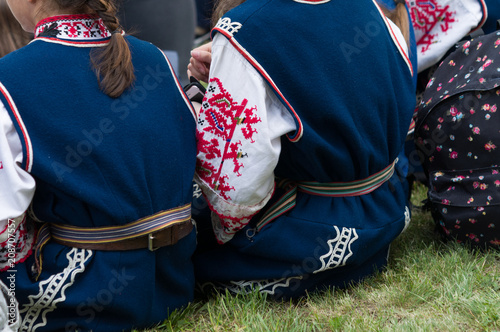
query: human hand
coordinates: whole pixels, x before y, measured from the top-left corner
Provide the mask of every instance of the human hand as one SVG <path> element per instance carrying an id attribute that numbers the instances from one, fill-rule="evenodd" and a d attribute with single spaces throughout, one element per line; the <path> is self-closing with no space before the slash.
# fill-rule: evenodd
<path id="1" fill-rule="evenodd" d="M 194 76 L 198 81 L 208 82 L 208 78 L 211 60 L 211 49 L 212 43 L 210 42 L 200 46 L 192 50 L 191 53 L 190 63 L 188 65 L 187 69 L 187 73 L 188 77 Z"/>

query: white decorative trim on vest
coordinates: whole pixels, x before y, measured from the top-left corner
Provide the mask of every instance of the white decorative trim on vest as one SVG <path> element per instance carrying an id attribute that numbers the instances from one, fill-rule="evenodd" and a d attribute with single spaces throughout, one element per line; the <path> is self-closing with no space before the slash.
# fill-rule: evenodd
<path id="1" fill-rule="evenodd" d="M 349 228 L 343 227 L 341 232 L 337 226 L 334 226 L 337 235 L 335 238 L 328 240 L 329 252 L 321 256 L 320 259 L 322 266 L 317 270 L 312 273 L 316 273 L 346 265 L 347 260 L 353 255 L 351 248 L 352 243 L 359 239 L 355 228 Z"/>
<path id="2" fill-rule="evenodd" d="M 76 275 L 84 272 L 86 263 L 94 253 L 90 250 L 72 248 L 67 254 L 68 266 L 62 272 L 53 275 L 39 283 L 39 294 L 28 296 L 29 303 L 23 305 L 23 309 L 19 311 L 23 315 L 23 320 L 21 330 L 25 330 L 33 332 L 40 327 L 45 327 L 47 323 L 46 315 L 56 309 L 57 303 L 65 301 L 67 288 L 73 285 Z"/>
<path id="3" fill-rule="evenodd" d="M 238 22 L 231 22 L 231 19 L 227 17 L 223 17 L 225 18 L 220 18 L 215 27 L 216 29 L 221 30 L 225 32 L 231 37 L 233 37 L 235 33 L 239 32 L 238 31 L 242 26 L 242 24 Z"/>

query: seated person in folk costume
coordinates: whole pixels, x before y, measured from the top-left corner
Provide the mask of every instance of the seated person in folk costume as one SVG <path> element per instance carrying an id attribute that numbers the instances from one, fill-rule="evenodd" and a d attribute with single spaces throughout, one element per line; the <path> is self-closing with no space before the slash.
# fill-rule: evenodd
<path id="1" fill-rule="evenodd" d="M 162 51 L 151 44 L 124 34 L 116 17 L 115 2 L 108 0 L 8 0 L 14 15 L 26 31 L 34 32 L 34 41 L 0 59 L 0 194 L 0 233 L 2 244 L 0 255 L 0 280 L 7 284 L 12 272 L 15 278 L 15 295 L 19 303 L 22 331 L 90 330 L 95 331 L 118 331 L 149 327 L 164 320 L 173 310 L 187 304 L 194 296 L 194 273 L 191 259 L 196 243 L 195 232 L 191 219 L 192 182 L 196 157 L 195 129 L 196 114 Z"/>
<path id="2" fill-rule="evenodd" d="M 202 290 L 225 288 L 239 293 L 255 288 L 277 297 L 296 297 L 315 289 L 331 286 L 342 287 L 360 280 L 386 265 L 390 245 L 410 221 L 405 178 L 398 173 L 398 158 L 403 148 L 415 105 L 415 71 L 414 46 L 409 41 L 410 30 L 408 14 L 403 1 L 382 3 L 387 9 L 372 0 L 351 1 L 309 0 L 249 0 L 245 2 L 221 0 L 214 14 L 225 13 L 212 30 L 213 43 L 193 51 L 188 73 L 208 83 L 197 127 L 198 157 L 195 179 L 202 189 L 211 211 L 211 217 L 195 216 L 198 224 L 199 246 L 194 258 L 196 278 Z"/>

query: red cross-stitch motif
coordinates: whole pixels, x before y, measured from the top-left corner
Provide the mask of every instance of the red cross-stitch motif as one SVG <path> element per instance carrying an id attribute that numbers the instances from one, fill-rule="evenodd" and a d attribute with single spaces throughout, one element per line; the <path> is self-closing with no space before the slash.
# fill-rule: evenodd
<path id="1" fill-rule="evenodd" d="M 73 39 L 79 39 L 92 38 L 96 39 L 105 38 L 110 36 L 110 32 L 109 32 L 101 19 L 92 18 L 91 16 L 83 17 L 77 15 L 75 16 L 65 16 L 58 19 L 58 17 L 44 21 L 35 28 L 35 36 L 37 37 L 53 24 L 57 23 L 55 30 L 58 38 Z"/>
<path id="2" fill-rule="evenodd" d="M 95 37 L 100 34 L 104 36 L 108 34 L 105 26 L 98 23 L 98 21 L 72 21 L 70 22 L 61 22 L 61 32 L 69 37 Z"/>
<path id="3" fill-rule="evenodd" d="M 218 191 L 223 198 L 229 200 L 228 192 L 235 189 L 226 183 L 229 178 L 229 174 L 221 174 L 222 167 L 226 161 L 231 161 L 234 166 L 232 172 L 237 176 L 241 176 L 240 169 L 244 167 L 242 159 L 248 155 L 241 150 L 242 143 L 241 140 L 233 140 L 234 136 L 237 131 L 241 131 L 243 138 L 251 143 L 254 143 L 254 134 L 258 133 L 254 127 L 256 123 L 261 122 L 261 120 L 255 113 L 257 108 L 253 107 L 247 107 L 248 100 L 244 99 L 241 103 L 236 102 L 228 91 L 225 90 L 220 80 L 216 78 L 211 78 L 207 94 L 203 102 L 203 108 L 199 118 L 202 124 L 198 129 L 197 136 L 199 153 L 206 155 L 203 160 L 198 159 L 197 166 L 199 176 L 207 183 L 211 185 L 213 189 Z M 217 169 L 210 161 L 216 158 L 223 158 Z"/>
<path id="4" fill-rule="evenodd" d="M 446 33 L 451 27 L 451 23 L 455 22 L 455 18 L 456 12 L 450 10 L 449 5 L 443 6 L 439 5 L 437 0 L 411 0 L 407 2 L 409 8 L 414 28 L 420 37 L 417 41 L 417 45 L 421 47 L 422 53 L 425 53 L 436 40 L 435 40 L 438 34 L 435 27 L 439 27 L 440 32 Z"/>
<path id="5" fill-rule="evenodd" d="M 25 219 L 20 223 L 14 231 L 11 229 L 13 221 L 9 219 L 7 224 L 4 229 L 0 229 L 0 234 L 4 233 L 8 235 L 6 240 L 0 243 L 0 272 L 5 271 L 9 269 L 14 268 L 16 264 L 24 261 L 31 255 L 34 242 L 33 237 L 30 233 Z"/>
<path id="6" fill-rule="evenodd" d="M 68 36 L 71 37 L 77 37 L 81 35 L 80 25 L 75 23 L 76 22 L 66 22 L 62 24 L 63 31 L 65 31 Z"/>

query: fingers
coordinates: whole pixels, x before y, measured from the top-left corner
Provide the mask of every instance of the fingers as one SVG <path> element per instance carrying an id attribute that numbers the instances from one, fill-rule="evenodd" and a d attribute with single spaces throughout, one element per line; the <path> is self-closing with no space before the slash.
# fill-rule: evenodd
<path id="1" fill-rule="evenodd" d="M 211 52 L 194 49 L 195 50 L 191 51 L 191 58 L 201 63 L 210 65 L 211 61 Z"/>
<path id="2" fill-rule="evenodd" d="M 187 71 L 188 77 L 194 76 L 197 80 L 201 81 L 208 82 L 208 79 L 209 67 L 207 67 L 203 64 L 197 63 L 195 59 L 194 61 L 192 57 L 189 64 L 188 65 L 188 69 Z"/>
<path id="3" fill-rule="evenodd" d="M 211 53 L 211 50 L 212 42 L 211 42 L 204 44 L 193 49 L 193 51 L 207 52 Z"/>
<path id="4" fill-rule="evenodd" d="M 208 76 L 210 67 L 211 59 L 211 43 L 207 43 L 192 50 L 191 52 L 191 56 L 187 71 L 188 77 L 193 76 L 197 79 L 203 81 L 208 82 Z"/>

